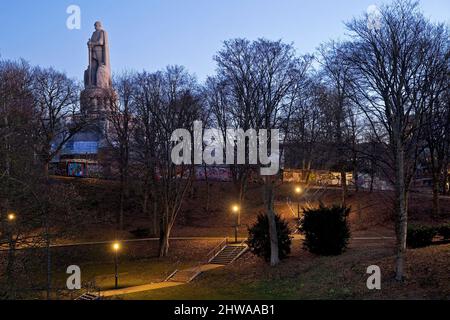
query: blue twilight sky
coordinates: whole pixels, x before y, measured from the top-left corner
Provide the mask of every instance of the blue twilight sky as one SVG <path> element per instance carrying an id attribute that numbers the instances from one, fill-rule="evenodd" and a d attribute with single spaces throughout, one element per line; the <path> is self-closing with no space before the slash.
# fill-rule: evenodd
<path id="1" fill-rule="evenodd" d="M 114 72 L 145 69 L 151 71 L 161 69 L 170 64 L 178 64 L 183 65 L 201 80 L 214 73 L 215 65 L 212 59 L 215 53 L 221 48 L 223 41 L 234 37 L 282 39 L 286 42 L 293 42 L 299 53 L 312 53 L 320 43 L 332 39 L 342 38 L 346 32 L 343 23 L 354 16 L 364 13 L 370 5 L 383 3 L 389 0 L 342 0 L 336 1 L 312 0 L 147 0 L 0 0 L 0 57 L 10 59 L 23 58 L 35 65 L 50 66 L 67 72 L 70 76 L 81 80 L 88 61 L 86 43 L 93 30 L 93 23 L 97 20 L 102 20 L 105 30 L 109 31 L 112 68 Z M 450 14 L 450 0 L 421 0 L 421 6 L 425 15 L 436 21 L 449 22 Z M 81 8 L 81 30 L 70 30 L 66 28 L 67 7 L 73 3 Z"/>

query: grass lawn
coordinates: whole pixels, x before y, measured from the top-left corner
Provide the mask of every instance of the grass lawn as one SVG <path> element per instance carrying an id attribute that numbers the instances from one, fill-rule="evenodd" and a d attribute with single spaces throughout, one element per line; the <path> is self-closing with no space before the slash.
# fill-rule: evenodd
<path id="1" fill-rule="evenodd" d="M 422 249 L 410 250 L 408 256 L 407 278 L 404 283 L 398 283 L 393 280 L 394 253 L 391 246 L 386 246 L 374 244 L 367 246 L 353 246 L 343 255 L 336 257 L 319 257 L 308 254 L 299 248 L 301 243 L 297 242 L 293 249 L 293 255 L 276 268 L 272 268 L 250 254 L 248 254 L 232 266 L 211 271 L 202 275 L 191 283 L 186 285 L 146 292 L 138 293 L 117 297 L 119 299 L 170 299 L 174 300 L 189 299 L 200 300 L 204 299 L 213 300 L 248 299 L 408 299 L 450 299 L 449 269 L 450 245 L 436 246 Z M 373 264 L 380 265 L 382 272 L 382 290 L 369 291 L 366 286 L 366 268 Z"/>
<path id="2" fill-rule="evenodd" d="M 300 241 L 294 241 L 291 256 L 275 268 L 248 253 L 232 265 L 205 273 L 189 284 L 168 288 L 116 297 L 120 299 L 281 299 L 407 299 L 450 299 L 450 245 L 444 245 L 408 251 L 407 272 L 408 277 L 403 284 L 392 281 L 395 259 L 393 242 L 374 242 L 353 240 L 348 251 L 338 257 L 320 257 L 312 255 L 302 250 Z M 127 287 L 159 282 L 176 269 L 188 268 L 197 265 L 221 240 L 172 241 L 168 258 L 157 259 L 157 242 L 136 242 L 123 244 L 119 260 L 119 287 Z M 232 237 L 235 217 L 228 211 L 233 200 L 231 184 L 213 184 L 211 188 L 210 208 L 208 213 L 200 204 L 204 203 L 205 185 L 200 182 L 186 202 L 174 228 L 172 236 L 197 236 Z M 61 239 L 61 242 L 99 241 L 131 238 L 129 231 L 139 227 L 148 228 L 153 224 L 149 217 L 130 212 L 126 219 L 126 230 L 118 235 L 114 223 L 107 222 L 113 218 L 117 199 L 111 191 L 112 185 L 99 185 L 77 180 L 86 197 L 87 207 L 86 221 L 91 221 L 72 239 Z M 114 284 L 114 262 L 110 244 L 56 248 L 52 250 L 52 288 L 65 288 L 67 276 L 66 268 L 71 265 L 81 266 L 83 283 L 94 281 L 101 290 L 113 289 Z M 394 236 L 389 192 L 351 192 L 348 201 L 353 210 L 349 218 L 353 237 L 365 237 Z M 427 195 L 412 194 L 411 199 L 411 223 L 439 223 L 448 222 L 450 212 L 446 209 L 440 220 L 432 221 L 429 212 L 431 197 Z M 263 211 L 261 189 L 255 185 L 250 188 L 246 206 L 242 210 L 240 236 L 247 236 L 247 226 L 253 224 L 258 213 Z M 27 269 L 19 273 L 28 276 L 21 279 L 21 286 L 46 287 L 46 257 L 42 252 L 32 265 L 26 264 Z M 277 190 L 276 209 L 294 228 L 295 218 L 286 202 L 286 197 L 292 196 L 292 184 L 284 184 Z M 369 291 L 366 287 L 366 268 L 371 265 L 379 265 L 382 271 L 382 291 Z M 327 204 L 337 203 L 341 197 L 339 189 L 324 190 L 321 200 Z M 442 199 L 442 208 L 449 208 L 450 199 Z"/>
<path id="3" fill-rule="evenodd" d="M 201 275 L 191 283 L 174 287 L 119 296 L 114 299 L 145 300 L 180 300 L 184 299 L 199 300 L 264 299 L 450 299 L 450 244 L 419 249 L 408 250 L 406 278 L 404 284 L 393 281 L 394 257 L 393 241 L 352 241 L 349 248 L 344 254 L 334 257 L 321 257 L 310 254 L 302 249 L 300 240 L 295 240 L 293 244 L 291 256 L 276 267 L 272 267 L 249 252 L 229 266 L 209 271 Z M 169 257 L 162 259 L 150 256 L 123 255 L 120 260 L 119 269 L 119 284 L 120 288 L 159 282 L 176 269 L 188 268 L 197 265 L 200 257 L 217 244 L 209 241 L 174 241 L 171 248 L 171 253 Z M 94 260 L 84 260 L 77 256 L 68 254 L 67 262 L 53 270 L 53 288 L 63 288 L 68 276 L 63 265 L 67 266 L 72 263 L 81 266 L 83 283 L 96 279 L 96 286 L 105 291 L 114 288 L 114 264 L 112 259 Z M 367 275 L 366 270 L 369 265 L 379 265 L 382 271 L 382 290 L 369 291 L 366 286 Z M 40 272 L 41 283 L 45 284 L 45 273 Z M 54 298 L 73 298 L 79 294 L 75 293 L 71 296 Z M 138 248 L 132 251 L 142 251 Z"/>
<path id="4" fill-rule="evenodd" d="M 123 288 L 163 281 L 165 277 L 166 277 L 177 268 L 187 268 L 192 266 L 194 264 L 186 262 L 175 264 L 167 260 L 149 259 L 150 260 L 129 261 L 123 262 L 119 264 L 119 288 Z M 114 264 L 110 263 L 108 264 L 88 264 L 80 265 L 82 272 L 82 278 L 91 280 L 95 279 L 95 283 L 96 287 L 102 290 L 107 290 L 114 289 L 115 282 L 114 271 Z M 63 287 L 68 276 L 61 272 L 57 273 L 55 281 L 58 287 Z"/>

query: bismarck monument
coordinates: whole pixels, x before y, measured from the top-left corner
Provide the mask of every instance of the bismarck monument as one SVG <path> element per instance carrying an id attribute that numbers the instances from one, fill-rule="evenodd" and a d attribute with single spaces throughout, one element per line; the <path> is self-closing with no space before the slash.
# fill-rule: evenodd
<path id="1" fill-rule="evenodd" d="M 81 113 L 77 115 L 78 119 L 82 119 L 88 122 L 84 129 L 76 134 L 65 146 L 61 153 L 58 166 L 60 173 L 66 174 L 70 176 L 85 177 L 92 176 L 102 176 L 106 167 L 100 164 L 107 157 L 108 151 L 107 137 L 109 130 L 108 112 L 111 110 L 111 105 L 117 101 L 118 97 L 112 86 L 111 67 L 110 63 L 108 33 L 103 28 L 101 22 L 95 22 L 95 30 L 87 44 L 89 61 L 87 69 L 84 73 L 84 89 L 81 93 L 80 98 Z"/>
<path id="2" fill-rule="evenodd" d="M 82 113 L 87 113 L 93 116 L 108 111 L 108 103 L 110 103 L 111 95 L 115 95 L 112 89 L 111 68 L 109 54 L 109 44 L 107 31 L 103 30 L 101 22 L 95 22 L 95 30 L 88 42 L 88 50 L 89 64 L 87 69 L 84 74 L 84 80 L 85 90 L 82 91 L 81 96 L 81 109 Z"/>

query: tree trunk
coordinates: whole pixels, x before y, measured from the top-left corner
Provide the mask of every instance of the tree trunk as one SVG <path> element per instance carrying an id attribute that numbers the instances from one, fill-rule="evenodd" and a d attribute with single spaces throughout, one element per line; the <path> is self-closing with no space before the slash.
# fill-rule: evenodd
<path id="1" fill-rule="evenodd" d="M 405 177 L 405 155 L 401 142 L 397 142 L 396 155 L 396 161 L 395 169 L 396 179 L 395 189 L 396 203 L 395 207 L 396 213 L 396 227 L 397 249 L 395 277 L 396 281 L 402 281 L 404 278 L 404 270 L 406 250 L 407 230 L 408 198 L 407 200 L 408 195 Z"/>
<path id="2" fill-rule="evenodd" d="M 440 193 L 440 182 L 439 175 L 433 174 L 433 196 L 432 213 L 433 217 L 438 217 L 440 214 L 440 203 L 439 199 Z"/>
<path id="3" fill-rule="evenodd" d="M 267 214 L 269 225 L 269 234 L 271 245 L 271 257 L 270 262 L 271 266 L 275 266 L 279 264 L 280 260 L 279 259 L 279 255 L 278 236 L 276 226 L 274 207 L 274 190 L 273 183 L 269 177 L 266 177 L 265 190 L 266 216 Z"/>
<path id="4" fill-rule="evenodd" d="M 207 188 L 206 193 L 206 198 L 205 211 L 208 215 L 209 214 L 210 204 L 210 187 L 208 175 L 207 168 L 206 164 L 204 164 L 204 171 L 206 187 Z"/>
<path id="5" fill-rule="evenodd" d="M 150 217 L 150 213 L 148 209 L 149 197 L 148 187 L 144 187 L 143 203 L 142 204 L 143 215 L 146 217 Z"/>
<path id="6" fill-rule="evenodd" d="M 169 245 L 169 241 L 171 230 L 171 225 L 168 223 L 164 223 L 162 227 L 160 233 L 161 231 L 159 250 L 159 256 L 160 258 L 165 257 L 168 255 Z"/>
<path id="7" fill-rule="evenodd" d="M 156 235 L 157 235 L 157 225 L 158 211 L 157 213 L 158 208 L 158 204 L 156 200 L 157 199 L 154 199 L 153 208 L 153 225 L 152 223 L 153 229 L 153 234 Z"/>
<path id="8" fill-rule="evenodd" d="M 124 205 L 125 197 L 123 188 L 123 184 L 121 187 L 120 196 L 120 202 L 119 213 L 117 221 L 119 231 L 124 229 Z"/>
<path id="9" fill-rule="evenodd" d="M 347 194 L 347 183 L 346 174 L 345 170 L 341 170 L 341 174 L 340 172 L 341 178 L 341 188 L 342 190 L 341 203 L 344 208 L 346 206 Z"/>
<path id="10" fill-rule="evenodd" d="M 44 176 L 47 180 L 49 177 L 49 161 L 45 161 L 44 166 Z"/>
<path id="11" fill-rule="evenodd" d="M 310 181 L 311 173 L 311 160 L 309 160 L 308 163 L 307 168 L 307 172 L 305 182 L 305 183 L 308 187 Z"/>
<path id="12" fill-rule="evenodd" d="M 370 193 L 372 193 L 374 189 L 374 172 L 371 172 L 370 175 Z"/>
<path id="13" fill-rule="evenodd" d="M 447 184 L 449 180 L 449 174 L 448 176 L 447 166 L 449 165 L 445 165 L 444 167 L 444 171 L 441 182 L 442 195 L 444 195 L 444 196 L 448 194 Z"/>

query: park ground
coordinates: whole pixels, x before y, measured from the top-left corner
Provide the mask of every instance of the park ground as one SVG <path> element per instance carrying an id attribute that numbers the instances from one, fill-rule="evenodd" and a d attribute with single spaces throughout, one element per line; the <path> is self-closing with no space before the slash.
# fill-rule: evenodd
<path id="1" fill-rule="evenodd" d="M 303 250 L 301 237 L 296 237 L 293 241 L 291 256 L 276 267 L 270 267 L 266 262 L 248 253 L 231 265 L 203 273 L 191 283 L 174 287 L 117 296 L 112 299 L 273 299 L 450 299 L 450 244 L 408 250 L 406 279 L 402 284 L 393 280 L 395 246 L 390 192 L 360 192 L 351 191 L 348 202 L 352 209 L 349 219 L 353 236 L 348 249 L 341 256 L 329 257 L 316 256 Z M 172 237 L 200 237 L 195 240 L 172 240 L 169 255 L 165 258 L 157 258 L 157 241 L 124 242 L 119 258 L 120 288 L 159 282 L 176 269 L 192 267 L 203 261 L 208 253 L 225 237 L 232 238 L 234 218 L 229 211 L 233 200 L 232 184 L 215 183 L 210 186 L 210 205 L 208 213 L 205 207 L 206 187 L 204 183 L 198 183 L 189 196 L 173 231 Z M 106 241 L 118 239 L 134 239 L 129 231 L 139 228 L 152 228 L 152 219 L 139 213 L 139 205 L 129 204 L 125 231 L 118 233 L 113 224 L 114 208 L 117 208 L 114 184 L 84 180 L 73 181 L 82 192 L 87 218 L 92 222 L 74 237 L 58 240 L 59 244 Z M 95 285 L 102 290 L 111 290 L 114 285 L 114 265 L 109 243 L 53 248 L 54 272 L 54 287 L 64 287 L 66 278 L 65 269 L 67 265 L 75 264 L 81 266 L 83 282 L 95 281 Z M 450 199 L 442 198 L 443 214 L 439 217 L 431 217 L 431 195 L 411 193 L 410 223 L 431 225 L 450 222 Z M 239 231 L 240 238 L 247 237 L 247 229 L 255 220 L 258 213 L 263 212 L 262 192 L 260 186 L 254 185 L 250 188 L 242 215 L 242 226 Z M 293 184 L 282 184 L 277 188 L 276 209 L 290 224 L 291 228 L 295 230 L 295 213 L 298 204 L 292 196 Z M 309 190 L 301 201 L 301 206 L 306 205 L 306 200 L 313 200 L 312 205 L 317 205 L 319 199 L 326 204 L 339 203 L 340 190 L 331 188 L 322 190 Z M 382 271 L 382 290 L 368 290 L 366 284 L 367 277 L 366 270 L 369 265 L 379 265 Z M 291 204 L 286 200 L 291 197 Z"/>

